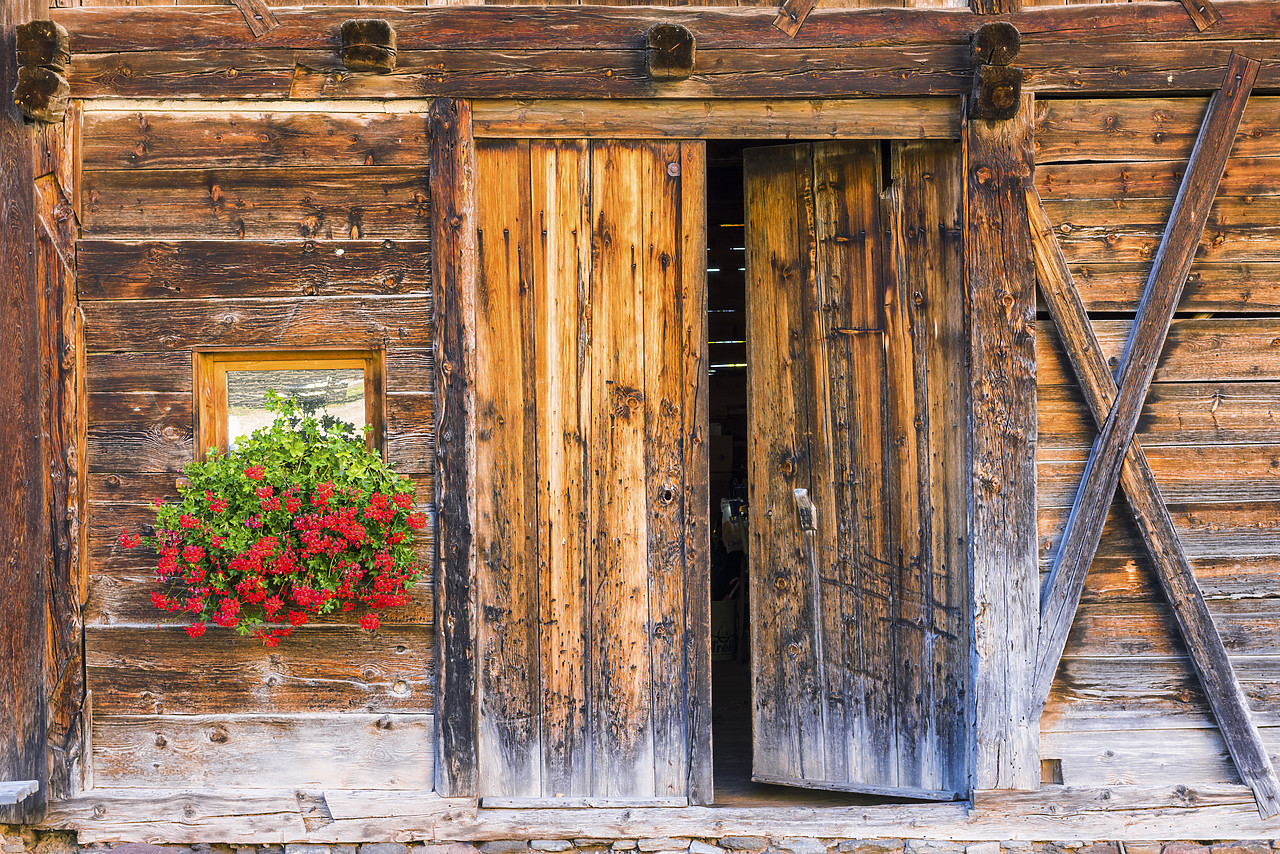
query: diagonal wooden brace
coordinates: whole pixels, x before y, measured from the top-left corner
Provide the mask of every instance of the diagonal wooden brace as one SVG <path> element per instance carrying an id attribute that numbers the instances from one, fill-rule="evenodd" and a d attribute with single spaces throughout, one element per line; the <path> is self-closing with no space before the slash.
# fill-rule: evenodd
<path id="1" fill-rule="evenodd" d="M 1136 438 L 1126 450 L 1120 477 L 1129 505 L 1194 666 L 1240 777 L 1253 791 L 1260 813 L 1265 819 L 1280 812 L 1280 785 L 1258 730 L 1251 717 L 1248 704 L 1181 544 L 1156 482 Z M 1111 410 L 1118 391 L 1100 348 L 1035 187 L 1026 189 L 1033 247 L 1040 289 L 1052 316 L 1089 408 L 1100 428 Z"/>
<path id="2" fill-rule="evenodd" d="M 1096 551 L 1119 478 L 1124 456 L 1132 441 L 1142 407 L 1177 304 L 1179 300 L 1260 64 L 1233 53 L 1222 88 L 1212 97 L 1152 268 L 1133 328 L 1121 360 L 1117 397 L 1094 443 L 1062 541 L 1042 590 L 1040 631 L 1033 688 L 1033 708 L 1043 708 L 1064 649 L 1082 592 L 1086 573 Z"/>
<path id="3" fill-rule="evenodd" d="M 1212 0 L 1181 0 L 1183 6 L 1199 31 L 1203 32 L 1221 21 L 1222 16 Z"/>

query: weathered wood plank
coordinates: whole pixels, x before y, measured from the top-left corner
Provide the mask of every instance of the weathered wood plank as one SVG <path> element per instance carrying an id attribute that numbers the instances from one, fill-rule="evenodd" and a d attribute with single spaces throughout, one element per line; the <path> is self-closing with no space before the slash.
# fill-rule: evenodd
<path id="1" fill-rule="evenodd" d="M 431 222 L 432 274 L 441 307 L 433 328 L 434 350 L 437 356 L 437 460 L 439 473 L 435 504 L 438 513 L 437 622 L 440 627 L 438 653 L 441 703 L 436 743 L 440 757 L 434 781 L 436 790 L 447 796 L 474 796 L 476 792 L 477 746 L 475 628 L 475 570 L 477 558 L 473 529 L 475 522 L 475 279 L 476 275 L 475 154 L 469 103 L 442 99 L 432 103 L 428 118 L 431 194 L 434 204 Z"/>
<path id="2" fill-rule="evenodd" d="M 1280 314 L 1280 265 L 1272 261 L 1231 263 L 1194 262 L 1179 305 L 1182 310 L 1195 313 L 1228 312 L 1235 314 Z M 1085 262 L 1071 266 L 1074 281 L 1088 311 L 1095 312 L 1134 312 L 1139 301 L 1149 265 L 1141 262 L 1115 263 Z"/>
<path id="3" fill-rule="evenodd" d="M 684 520 L 684 660 L 688 682 L 684 699 L 687 704 L 688 796 L 690 804 L 708 805 L 714 801 L 712 754 L 712 711 L 710 641 L 710 598 L 706 579 L 710 578 L 710 521 L 709 482 L 700 474 L 708 469 L 708 395 L 707 230 L 707 155 L 704 143 L 695 141 L 680 145 L 682 184 L 679 247 L 675 257 L 679 267 L 681 314 L 674 320 L 680 327 L 679 347 L 683 358 L 681 420 Z"/>
<path id="4" fill-rule="evenodd" d="M 518 50 L 551 43 L 593 49 L 639 45 L 644 32 L 655 23 L 668 22 L 689 27 L 701 49 L 770 49 L 852 45 L 942 43 L 965 44 L 983 17 L 950 9 L 867 8 L 863 9 L 817 9 L 794 39 L 773 28 L 776 6 L 752 9 L 672 9 L 663 11 L 607 8 L 533 8 L 514 13 L 501 7 L 379 8 L 379 14 L 395 27 L 400 50 L 488 47 L 497 50 Z M 236 9 L 203 7 L 199 27 L 190 27 L 189 9 L 52 9 L 53 18 L 76 35 L 71 48 L 78 55 L 108 51 L 215 50 L 243 47 L 329 50 L 331 34 L 345 18 L 360 14 L 357 7 L 279 9 L 280 27 L 256 39 L 247 31 Z M 1007 16 L 1023 35 L 1024 46 L 1039 39 L 1109 42 L 1269 39 L 1280 24 L 1280 13 L 1266 0 L 1240 0 L 1225 7 L 1224 20 L 1206 35 L 1189 26 L 1184 10 L 1160 4 L 1099 6 L 1084 14 L 1069 7 L 1030 9 Z"/>
<path id="5" fill-rule="evenodd" d="M 208 168 L 405 166 L 426 164 L 426 126 L 420 114 L 263 112 L 191 113 L 156 110 L 123 112 L 89 112 L 84 125 L 83 160 L 85 170 L 111 170 Z"/>
<path id="6" fill-rule="evenodd" d="M 1255 501 L 1280 500 L 1280 446 L 1270 445 L 1149 446 L 1144 443 L 1143 448 L 1148 467 L 1165 500 L 1172 503 L 1236 502 L 1244 495 Z M 1086 436 L 1084 442 L 1067 451 L 1047 450 L 1042 443 L 1038 453 L 1038 503 L 1040 507 L 1071 508 L 1084 469 L 1090 437 Z"/>
<path id="7" fill-rule="evenodd" d="M 260 643 L 217 628 L 195 642 L 180 628 L 155 625 L 163 615 L 154 611 L 149 626 L 86 627 L 86 668 L 96 716 L 159 714 L 168 715 L 262 713 L 430 712 L 435 704 L 434 632 L 429 625 L 388 625 L 371 634 L 351 624 L 302 627 L 275 650 L 265 650 Z"/>
<path id="8" fill-rule="evenodd" d="M 1037 165 L 1036 185 L 1046 203 L 1053 201 L 1093 199 L 1106 201 L 1163 198 L 1173 200 L 1187 167 L 1186 158 L 1095 162 L 1096 157 L 1084 162 L 1051 162 Z M 1280 157 L 1272 156 L 1247 157 L 1237 154 L 1229 159 L 1219 189 L 1219 195 L 1226 197 L 1249 197 L 1273 193 L 1280 178 Z M 1250 134 L 1246 140 L 1256 144 L 1257 136 Z M 1243 133 L 1237 141 L 1247 145 Z"/>
<path id="9" fill-rule="evenodd" d="M 1034 513 L 1036 424 L 1035 279 L 1029 232 L 1020 225 L 1028 220 L 1023 186 L 1032 179 L 1032 119 L 1035 99 L 1025 94 L 1016 119 L 1006 122 L 970 121 L 966 131 L 966 224 L 965 251 L 969 308 L 970 420 L 972 477 L 969 516 L 969 556 L 974 613 L 974 683 L 977 742 L 973 783 L 976 788 L 1036 788 L 1039 782 L 1038 743 L 1032 702 L 1033 654 L 1037 644 L 1035 543 L 1030 536 Z"/>
<path id="10" fill-rule="evenodd" d="M 86 344 L 91 352 L 185 350 L 192 347 L 245 346 L 306 348 L 331 346 L 380 348 L 385 347 L 425 348 L 433 345 L 432 299 L 426 296 L 405 297 L 316 297 L 288 300 L 233 299 L 219 300 L 99 301 L 84 303 Z"/>
<path id="11" fill-rule="evenodd" d="M 1233 55 L 1220 90 L 1212 99 L 1155 260 L 1135 323 L 1120 359 L 1118 393 L 1093 445 L 1077 498 L 1041 596 L 1041 635 L 1035 658 L 1035 700 L 1038 711 L 1047 695 L 1078 603 L 1089 563 L 1098 545 L 1126 455 L 1171 322 L 1214 196 L 1259 67 L 1256 61 Z M 1272 770 L 1252 763 L 1240 770 L 1259 798 L 1259 809 L 1269 815 L 1280 809 Z M 1249 777 L 1255 771 L 1264 778 L 1262 782 Z"/>
<path id="12" fill-rule="evenodd" d="M 1280 376 L 1280 354 L 1276 353 L 1274 325 L 1267 319 L 1177 318 L 1171 327 L 1154 374 L 1154 383 L 1261 381 Z M 1048 322 L 1038 323 L 1036 349 L 1039 381 L 1046 385 L 1071 384 L 1072 378 L 1056 333 Z M 1116 369 L 1132 326 L 1129 320 L 1095 320 L 1093 324 L 1100 346 L 1111 369 Z"/>
<path id="13" fill-rule="evenodd" d="M 1255 599 L 1280 598 L 1280 581 L 1275 574 L 1280 555 L 1203 558 L 1196 560 L 1193 566 L 1199 586 L 1207 599 Z M 1096 557 L 1090 569 L 1090 579 L 1081 602 L 1113 601 L 1158 601 L 1161 595 L 1143 554 L 1139 551 L 1129 556 L 1110 555 Z"/>
<path id="14" fill-rule="evenodd" d="M 83 178 L 85 204 L 83 226 L 85 235 L 149 239 L 219 236 L 226 239 L 426 239 L 429 231 L 430 212 L 427 170 L 422 167 L 295 168 L 287 169 L 157 170 L 85 172 Z"/>
<path id="15" fill-rule="evenodd" d="M 1149 602 L 1099 603 L 1081 607 L 1070 637 L 1070 646 L 1074 657 L 1163 658 L 1186 655 L 1187 651 L 1180 638 L 1172 610 L 1165 602 Z M 1208 606 L 1214 622 L 1219 625 L 1226 650 L 1232 655 L 1271 656 L 1273 667 L 1280 668 L 1280 661 L 1274 657 L 1277 630 L 1271 623 L 1280 611 L 1280 602 L 1274 599 L 1222 600 L 1213 600 Z"/>
<path id="16" fill-rule="evenodd" d="M 82 300 L 203 299 L 356 295 L 415 295 L 430 291 L 430 244 L 425 241 L 301 241 L 278 242 L 185 240 L 168 242 L 123 242 L 112 240 L 79 240 L 76 249 L 79 295 Z"/>
<path id="17" fill-rule="evenodd" d="M 758 486 L 752 497 L 750 610 L 755 620 L 752 633 L 753 775 L 781 779 L 825 780 L 827 755 L 840 767 L 848 767 L 842 749 L 825 745 L 823 676 L 816 605 L 816 528 L 834 526 L 836 518 L 812 520 L 808 537 L 799 519 L 795 489 L 808 489 L 821 470 L 809 454 L 807 435 L 821 432 L 821 425 L 812 425 L 814 408 L 823 409 L 825 388 L 811 388 L 813 372 L 823 367 L 815 358 L 822 350 L 810 339 L 821 331 L 807 326 L 805 289 L 816 287 L 816 236 L 811 145 L 799 145 L 748 152 L 745 163 L 748 360 L 754 367 L 748 409 L 750 482 Z M 819 495 L 814 504 L 820 513 L 826 504 Z M 852 697 L 855 707 L 864 700 Z"/>
<path id="18" fill-rule="evenodd" d="M 537 324 L 533 370 L 537 379 L 537 479 L 539 483 L 538 539 L 541 706 L 542 792 L 574 796 L 590 794 L 592 754 L 586 722 L 590 698 L 586 679 L 594 651 L 588 643 L 591 592 L 587 556 L 591 545 L 586 523 L 588 485 L 593 472 L 585 456 L 591 371 L 586 318 L 591 258 L 589 192 L 590 161 L 586 142 L 532 142 L 530 153 L 531 220 L 540 229 L 532 243 L 532 279 L 536 304 L 530 321 Z"/>
<path id="19" fill-rule="evenodd" d="M 1100 100 L 1045 100 L 1036 107 L 1036 158 L 1038 164 L 1065 161 L 1107 160 L 1137 163 L 1148 160 L 1186 160 L 1191 154 L 1208 101 L 1205 97 Z M 1280 155 L 1280 136 L 1275 129 L 1280 99 L 1261 97 L 1251 100 L 1231 148 L 1233 155 L 1238 158 Z"/>
<path id="20" fill-rule="evenodd" d="M 535 797 L 541 794 L 541 746 L 537 543 L 536 400 L 533 387 L 530 189 L 529 142 L 521 140 L 479 144 L 476 151 L 477 237 L 476 330 L 476 499 L 477 597 L 481 616 L 477 633 L 477 652 L 480 662 L 479 792 L 483 796 Z"/>
<path id="21" fill-rule="evenodd" d="M 1069 233 L 1060 233 L 1059 238 L 1065 255 L 1072 264 L 1096 262 L 1151 262 L 1158 250 L 1162 233 L 1158 226 L 1141 224 L 1121 225 L 1072 225 Z M 1272 220 L 1259 225 L 1245 221 L 1225 224 L 1209 223 L 1192 249 L 1198 259 L 1213 262 L 1234 263 L 1272 260 L 1280 249 L 1280 229 Z"/>
<path id="22" fill-rule="evenodd" d="M 432 714 L 410 714 L 321 716 L 311 713 L 294 717 L 276 715 L 96 717 L 93 728 L 95 782 L 107 786 L 154 788 L 177 784 L 244 789 L 292 787 L 328 787 L 419 790 L 429 787 L 434 763 L 431 734 L 436 723 Z"/>
<path id="23" fill-rule="evenodd" d="M 954 98 L 912 98 L 906 99 L 783 100 L 755 101 L 690 100 L 665 102 L 659 117 L 642 101 L 556 100 L 475 100 L 473 104 L 476 136 L 578 138 L 596 137 L 619 138 L 733 138 L 748 129 L 754 138 L 921 138 L 959 138 L 960 107 Z"/>
<path id="24" fill-rule="evenodd" d="M 590 643 L 595 652 L 589 677 L 594 701 L 589 712 L 593 755 L 599 759 L 592 767 L 592 792 L 600 796 L 646 797 L 655 795 L 654 698 L 647 625 L 650 619 L 648 521 L 646 517 L 644 331 L 637 323 L 643 316 L 648 271 L 642 239 L 648 193 L 644 181 L 644 149 L 626 142 L 597 142 L 592 147 L 591 177 L 592 269 L 592 388 L 589 456 L 600 476 L 592 479 L 588 496 L 589 530 L 596 544 Z"/>
<path id="25" fill-rule="evenodd" d="M 0 715 L 7 723 L 0 732 L 0 779 L 12 781 L 35 780 L 40 789 L 17 805 L 0 807 L 0 822 L 17 824 L 38 821 L 44 813 L 49 785 L 47 734 L 48 693 L 45 652 L 49 635 L 47 577 L 53 552 L 44 471 L 51 439 L 42 428 L 44 405 L 41 329 L 43 290 L 37 263 L 33 144 L 35 137 L 7 94 L 0 110 L 0 284 L 0 302 L 5 308 L 0 324 L 0 399 L 7 401 L 0 419 L 0 446 L 4 447 L 6 460 L 0 472 L 0 549 L 6 557 L 0 567 L 0 587 L 7 605 L 0 609 Z M 0 91 L 11 93 L 17 80 L 15 27 L 42 15 L 41 5 L 30 0 L 13 0 L 0 7 Z"/>

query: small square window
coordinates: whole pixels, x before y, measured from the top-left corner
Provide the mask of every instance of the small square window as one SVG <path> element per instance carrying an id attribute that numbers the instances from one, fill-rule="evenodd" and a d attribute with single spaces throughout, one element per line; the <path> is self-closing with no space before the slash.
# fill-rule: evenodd
<path id="1" fill-rule="evenodd" d="M 357 431 L 372 425 L 367 439 L 371 448 L 381 448 L 383 432 L 382 381 L 382 354 L 377 351 L 327 350 L 283 350 L 275 351 L 196 351 L 194 365 L 197 452 L 201 459 L 212 448 L 226 453 L 240 438 L 271 422 L 272 416 L 266 406 L 266 394 L 270 389 L 283 397 L 296 399 L 305 412 L 331 416 L 353 425 Z"/>

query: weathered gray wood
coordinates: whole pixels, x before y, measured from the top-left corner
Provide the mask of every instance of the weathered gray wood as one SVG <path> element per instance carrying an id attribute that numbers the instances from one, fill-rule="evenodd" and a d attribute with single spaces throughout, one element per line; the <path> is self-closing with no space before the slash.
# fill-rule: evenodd
<path id="1" fill-rule="evenodd" d="M 27 781 L 0 782 L 0 806 L 8 806 L 20 804 L 39 791 L 40 787 L 39 782 L 35 780 L 25 780 Z"/>
<path id="2" fill-rule="evenodd" d="M 1034 789 L 1039 783 L 1038 730 L 1032 703 L 1033 655 L 1037 642 L 1036 598 L 1037 581 L 1035 525 L 1036 367 L 1034 345 L 1035 276 L 1023 187 L 1032 179 L 1032 97 L 1025 94 L 1016 118 L 1008 122 L 969 121 L 966 130 L 966 194 L 965 253 L 968 276 L 970 395 L 970 457 L 969 558 L 974 610 L 974 671 L 972 689 L 976 710 L 975 788 Z"/>
<path id="3" fill-rule="evenodd" d="M 1234 56 L 1220 92 L 1212 99 L 1159 252 L 1151 270 L 1143 300 L 1120 365 L 1117 397 L 1095 443 L 1061 545 L 1042 590 L 1040 642 L 1035 654 L 1035 710 L 1043 707 L 1073 620 L 1088 567 L 1094 555 L 1147 392 L 1205 222 L 1257 72 L 1258 62 Z M 1279 795 L 1269 791 L 1259 798 L 1260 810 Z"/>
<path id="4" fill-rule="evenodd" d="M 1120 480 L 1164 592 L 1176 617 L 1178 626 L 1239 775 L 1255 794 L 1263 819 L 1280 812 L 1280 785 L 1250 713 L 1249 705 L 1197 583 L 1159 489 L 1139 443 L 1134 438 L 1124 452 Z M 1052 233 L 1052 225 L 1033 186 L 1027 189 L 1027 201 L 1041 291 L 1068 346 L 1068 354 L 1099 428 L 1103 429 L 1118 395 L 1115 382 L 1103 359 L 1082 304 Z M 1036 696 L 1042 709 L 1049 692 Z"/>
<path id="5" fill-rule="evenodd" d="M 428 116 L 433 214 L 431 226 L 433 273 L 441 307 L 433 328 L 437 359 L 437 457 L 439 470 L 436 499 L 438 541 L 437 587 L 438 667 L 441 701 L 437 726 L 437 770 L 434 787 L 445 795 L 472 796 L 476 793 L 477 735 L 475 632 L 476 620 L 475 471 L 475 299 L 476 277 L 475 154 L 469 103 L 443 99 L 433 102 Z"/>
<path id="6" fill-rule="evenodd" d="M 49 763 L 46 751 L 47 699 L 45 648 L 48 641 L 46 568 L 52 560 L 44 471 L 49 440 L 42 429 L 43 391 L 40 338 L 42 297 L 37 259 L 33 145 L 34 136 L 10 96 L 18 79 L 15 45 L 17 27 L 43 14 L 41 4 L 27 0 L 8 0 L 0 5 L 0 94 L 0 209 L 0 305 L 5 306 L 0 322 L 0 399 L 6 402 L 0 414 L 0 447 L 4 447 L 5 461 L 0 470 L 0 591 L 5 604 L 0 609 L 0 720 L 7 722 L 0 729 L 0 781 L 36 780 L 40 789 L 17 805 L 0 807 L 0 823 L 24 823 L 41 819 L 47 798 Z"/>

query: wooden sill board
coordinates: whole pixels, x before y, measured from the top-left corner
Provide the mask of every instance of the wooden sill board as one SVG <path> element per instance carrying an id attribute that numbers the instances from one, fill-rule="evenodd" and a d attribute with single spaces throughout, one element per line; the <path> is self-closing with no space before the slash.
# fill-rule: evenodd
<path id="1" fill-rule="evenodd" d="M 150 789 L 96 790 L 50 805 L 44 827 L 76 830 L 81 844 L 93 842 L 196 843 L 345 843 L 381 841 L 594 838 L 635 838 L 657 836 L 712 838 L 734 835 L 981 840 L 1220 838 L 1271 838 L 1280 824 L 1260 820 L 1250 791 L 1242 786 L 1202 786 L 1077 788 L 1047 785 L 1041 792 L 978 792 L 973 803 L 763 808 L 724 807 L 576 809 L 479 809 L 474 799 L 444 799 L 430 792 L 350 791 L 193 791 Z"/>
<path id="2" fill-rule="evenodd" d="M 32 780 L 22 781 L 0 782 L 0 805 L 11 805 L 21 803 L 39 790 L 39 782 Z"/>

